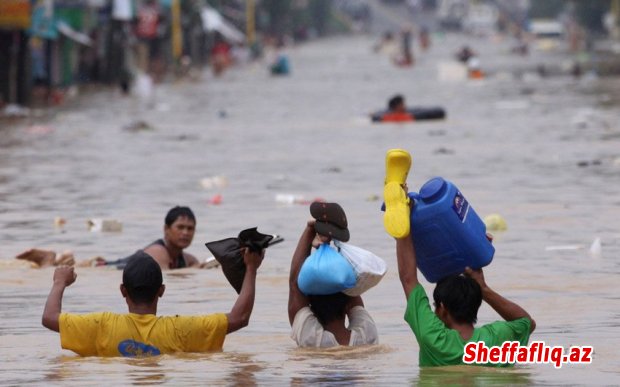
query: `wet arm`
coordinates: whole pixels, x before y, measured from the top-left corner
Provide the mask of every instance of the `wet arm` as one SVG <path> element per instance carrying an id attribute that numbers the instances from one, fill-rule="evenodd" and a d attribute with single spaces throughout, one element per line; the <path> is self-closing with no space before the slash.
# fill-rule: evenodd
<path id="1" fill-rule="evenodd" d="M 347 316 L 354 307 L 359 306 L 364 307 L 364 304 L 362 299 L 361 296 L 355 296 L 357 297 L 352 297 L 347 305 L 346 312 Z"/>
<path id="2" fill-rule="evenodd" d="M 305 260 L 310 254 L 313 240 L 315 236 L 314 226 L 309 222 L 302 233 L 292 259 L 289 278 L 289 292 L 288 309 L 289 321 L 292 326 L 292 324 L 295 316 L 299 310 L 309 304 L 308 298 L 298 289 L 297 278 L 302 265 Z"/>
<path id="3" fill-rule="evenodd" d="M 227 314 L 228 324 L 227 334 L 236 331 L 248 325 L 253 308 L 255 299 L 256 280 L 257 270 L 264 255 L 264 249 L 262 253 L 250 252 L 246 250 L 244 254 L 244 260 L 246 264 L 246 271 L 240 293 L 231 311 Z M 249 254 L 254 258 L 247 258 Z"/>
<path id="4" fill-rule="evenodd" d="M 399 276 L 406 298 L 408 298 L 411 292 L 419 283 L 417 276 L 417 265 L 415 252 L 412 237 L 408 235 L 404 238 L 396 239 L 396 247 Z"/>
<path id="5" fill-rule="evenodd" d="M 59 333 L 59 317 L 62 310 L 62 298 L 66 287 L 71 285 L 75 280 L 77 276 L 74 271 L 73 267 L 60 267 L 55 270 L 53 281 L 53 285 L 48 296 L 42 316 L 42 325 L 51 330 Z"/>
<path id="6" fill-rule="evenodd" d="M 533 332 L 536 326 L 535 322 L 527 312 L 522 307 L 500 295 L 489 287 L 486 283 L 483 270 L 481 269 L 472 269 L 468 267 L 465 270 L 465 274 L 476 281 L 479 285 L 482 291 L 483 300 L 489 304 L 505 321 L 513 321 L 525 317 L 527 317 L 531 322 L 530 332 Z"/>
<path id="7" fill-rule="evenodd" d="M 534 331 L 536 324 L 527 311 L 517 304 L 505 298 L 487 286 L 482 289 L 483 300 L 489 304 L 505 321 L 512 321 L 525 317 L 531 321 L 530 333 Z"/>

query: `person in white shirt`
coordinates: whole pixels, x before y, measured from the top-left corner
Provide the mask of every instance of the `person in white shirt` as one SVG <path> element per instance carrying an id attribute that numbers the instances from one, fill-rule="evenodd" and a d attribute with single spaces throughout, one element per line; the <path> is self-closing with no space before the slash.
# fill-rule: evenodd
<path id="1" fill-rule="evenodd" d="M 315 229 L 316 220 L 312 219 L 307 224 L 300 238 L 292 259 L 289 280 L 289 290 L 288 313 L 292 331 L 291 336 L 299 347 L 328 347 L 342 345 L 355 345 L 378 344 L 378 335 L 375 323 L 364 307 L 363 299 L 359 296 L 352 297 L 342 293 L 338 293 L 327 295 L 304 295 L 300 290 L 297 283 L 298 274 L 305 260 L 310 254 L 311 247 L 330 242 L 332 237 L 318 234 Z M 349 326 L 345 326 L 345 318 L 348 318 Z M 330 227 L 338 227 L 335 223 L 330 223 Z M 343 216 L 344 211 L 337 205 Z M 320 222 L 325 227 L 324 222 Z"/>

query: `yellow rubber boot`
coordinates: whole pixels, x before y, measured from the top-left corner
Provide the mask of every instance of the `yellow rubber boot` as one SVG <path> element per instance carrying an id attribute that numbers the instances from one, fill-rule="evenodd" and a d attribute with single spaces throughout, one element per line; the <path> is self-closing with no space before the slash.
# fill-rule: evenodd
<path id="1" fill-rule="evenodd" d="M 411 155 L 406 151 L 402 149 L 389 149 L 386 155 L 386 169 L 385 184 L 392 182 L 396 182 L 401 185 L 405 184 L 412 162 Z"/>
<path id="2" fill-rule="evenodd" d="M 387 152 L 386 159 L 386 173 L 384 189 L 384 201 L 386 210 L 384 216 L 384 226 L 388 234 L 395 238 L 402 238 L 410 234 L 410 212 L 409 199 L 403 187 L 405 183 L 412 163 L 410 154 L 406 151 L 401 149 L 392 149 Z"/>

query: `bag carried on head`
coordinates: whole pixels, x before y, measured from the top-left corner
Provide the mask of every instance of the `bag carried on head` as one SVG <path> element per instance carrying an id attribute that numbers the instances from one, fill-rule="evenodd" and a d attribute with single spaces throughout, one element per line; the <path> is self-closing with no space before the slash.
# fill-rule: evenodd
<path id="1" fill-rule="evenodd" d="M 349 261 L 328 244 L 319 245 L 319 248 L 306 259 L 301 268 L 297 280 L 300 291 L 306 295 L 326 295 L 341 292 L 347 289 L 354 287 L 356 283 L 356 275 Z"/>
<path id="2" fill-rule="evenodd" d="M 342 292 L 350 296 L 358 296 L 379 283 L 387 271 L 387 266 L 385 261 L 371 252 L 350 244 L 337 241 L 333 242 L 339 250 L 341 255 L 345 257 L 354 269 L 357 278 L 355 286 Z"/>

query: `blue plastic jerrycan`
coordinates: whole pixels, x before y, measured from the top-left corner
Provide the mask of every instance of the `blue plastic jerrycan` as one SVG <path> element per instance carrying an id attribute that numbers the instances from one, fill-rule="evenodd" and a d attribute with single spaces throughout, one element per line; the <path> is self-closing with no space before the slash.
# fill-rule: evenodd
<path id="1" fill-rule="evenodd" d="M 449 275 L 462 273 L 467 266 L 476 269 L 486 266 L 492 261 L 495 250 L 491 243 L 486 237 L 486 226 L 462 194 L 454 184 L 440 177 L 435 177 L 424 184 L 421 188 L 419 194 L 411 193 L 410 197 L 416 201 L 411 214 L 411 231 L 414 242 L 418 268 L 429 282 L 435 283 L 444 277 Z"/>

